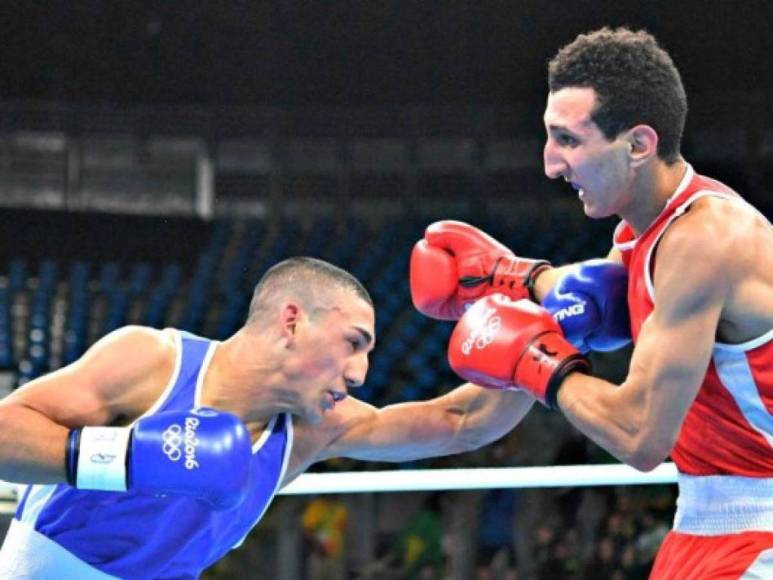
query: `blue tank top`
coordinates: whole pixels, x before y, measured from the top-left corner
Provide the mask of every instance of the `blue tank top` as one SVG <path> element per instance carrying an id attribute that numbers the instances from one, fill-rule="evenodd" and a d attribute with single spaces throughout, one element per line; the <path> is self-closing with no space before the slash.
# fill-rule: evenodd
<path id="1" fill-rule="evenodd" d="M 218 560 L 231 549 L 240 545 L 246 535 L 260 520 L 282 481 L 289 458 L 293 438 L 292 421 L 289 413 L 273 417 L 258 440 L 254 445 L 250 472 L 251 492 L 242 504 L 230 510 L 216 511 L 203 501 L 187 497 L 157 496 L 132 492 L 107 492 L 78 490 L 66 485 L 38 485 L 28 486 L 17 509 L 16 518 L 33 526 L 35 530 L 57 543 L 85 562 L 107 574 L 128 579 L 196 579 L 203 570 Z M 185 410 L 199 406 L 202 382 L 216 343 L 178 330 L 178 356 L 172 379 L 158 401 L 143 416 L 169 410 Z"/>

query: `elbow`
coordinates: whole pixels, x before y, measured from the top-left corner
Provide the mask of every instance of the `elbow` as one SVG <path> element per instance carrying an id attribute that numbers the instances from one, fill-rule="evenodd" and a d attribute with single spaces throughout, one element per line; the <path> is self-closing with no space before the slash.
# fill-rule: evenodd
<path id="1" fill-rule="evenodd" d="M 648 472 L 653 470 L 667 459 L 672 449 L 673 445 L 665 445 L 661 442 L 656 442 L 644 440 L 641 444 L 635 446 L 631 451 L 624 459 L 627 464 L 642 472 Z"/>
<path id="2" fill-rule="evenodd" d="M 653 470 L 664 461 L 667 456 L 637 455 L 626 461 L 627 464 L 642 472 L 649 472 Z"/>

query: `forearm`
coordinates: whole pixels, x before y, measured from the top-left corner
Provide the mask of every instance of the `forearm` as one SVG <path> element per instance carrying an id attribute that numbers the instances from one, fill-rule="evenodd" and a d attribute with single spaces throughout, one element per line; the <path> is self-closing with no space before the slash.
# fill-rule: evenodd
<path id="1" fill-rule="evenodd" d="M 449 412 L 457 412 L 459 419 L 454 436 L 454 446 L 466 450 L 476 449 L 499 439 L 512 430 L 521 421 L 531 408 L 535 400 L 531 395 L 522 391 L 507 391 L 487 389 L 468 383 L 447 394 Z"/>
<path id="2" fill-rule="evenodd" d="M 65 460 L 65 450 L 69 429 L 54 422 L 40 413 L 22 405 L 7 405 L 0 405 L 0 479 L 17 483 L 43 484 L 66 483 Z"/>
<path id="3" fill-rule="evenodd" d="M 618 386 L 601 379 L 580 373 L 573 373 L 566 378 L 558 392 L 558 406 L 570 423 L 596 443 L 621 461 L 642 470 L 652 469 L 664 459 L 652 456 L 647 450 L 655 443 L 647 433 L 646 400 L 639 390 L 628 388 L 624 385 Z"/>
<path id="4" fill-rule="evenodd" d="M 532 406 L 534 399 L 526 393 L 509 391 L 493 391 L 468 383 L 430 401 L 399 403 L 378 410 L 353 399 L 336 410 L 347 423 L 343 434 L 319 453 L 315 461 L 340 456 L 364 460 L 399 462 L 442 456 L 471 451 L 499 439 L 517 425 Z"/>

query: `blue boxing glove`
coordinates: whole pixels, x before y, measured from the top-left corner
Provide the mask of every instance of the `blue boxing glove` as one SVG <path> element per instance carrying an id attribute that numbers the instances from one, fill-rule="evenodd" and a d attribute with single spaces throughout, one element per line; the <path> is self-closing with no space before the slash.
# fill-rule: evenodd
<path id="1" fill-rule="evenodd" d="M 583 353 L 591 351 L 613 351 L 626 345 L 631 341 L 630 322 L 627 300 L 627 287 L 628 277 L 626 268 L 615 261 L 596 259 L 579 263 L 567 274 L 560 279 L 543 299 L 542 304 L 554 317 L 561 327 L 567 340 Z"/>
<path id="2" fill-rule="evenodd" d="M 192 410 L 163 412 L 140 419 L 133 427 L 86 427 L 70 431 L 66 456 L 67 482 L 80 489 L 111 491 L 134 491 L 157 495 L 183 495 L 206 501 L 216 509 L 227 509 L 240 505 L 248 491 L 251 454 L 251 438 L 245 426 L 235 415 L 206 408 Z"/>

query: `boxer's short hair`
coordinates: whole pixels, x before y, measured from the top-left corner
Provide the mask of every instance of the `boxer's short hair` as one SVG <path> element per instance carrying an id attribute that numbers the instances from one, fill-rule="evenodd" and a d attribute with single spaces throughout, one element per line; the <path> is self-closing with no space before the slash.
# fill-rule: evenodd
<path id="1" fill-rule="evenodd" d="M 278 263 L 267 270 L 255 287 L 249 309 L 248 322 L 253 320 L 268 307 L 271 302 L 283 296 L 292 296 L 301 301 L 307 308 L 314 308 L 323 294 L 329 295 L 330 291 L 341 290 L 349 291 L 373 307 L 373 302 L 371 296 L 361 282 L 346 270 L 320 259 L 308 257 L 293 257 Z"/>

